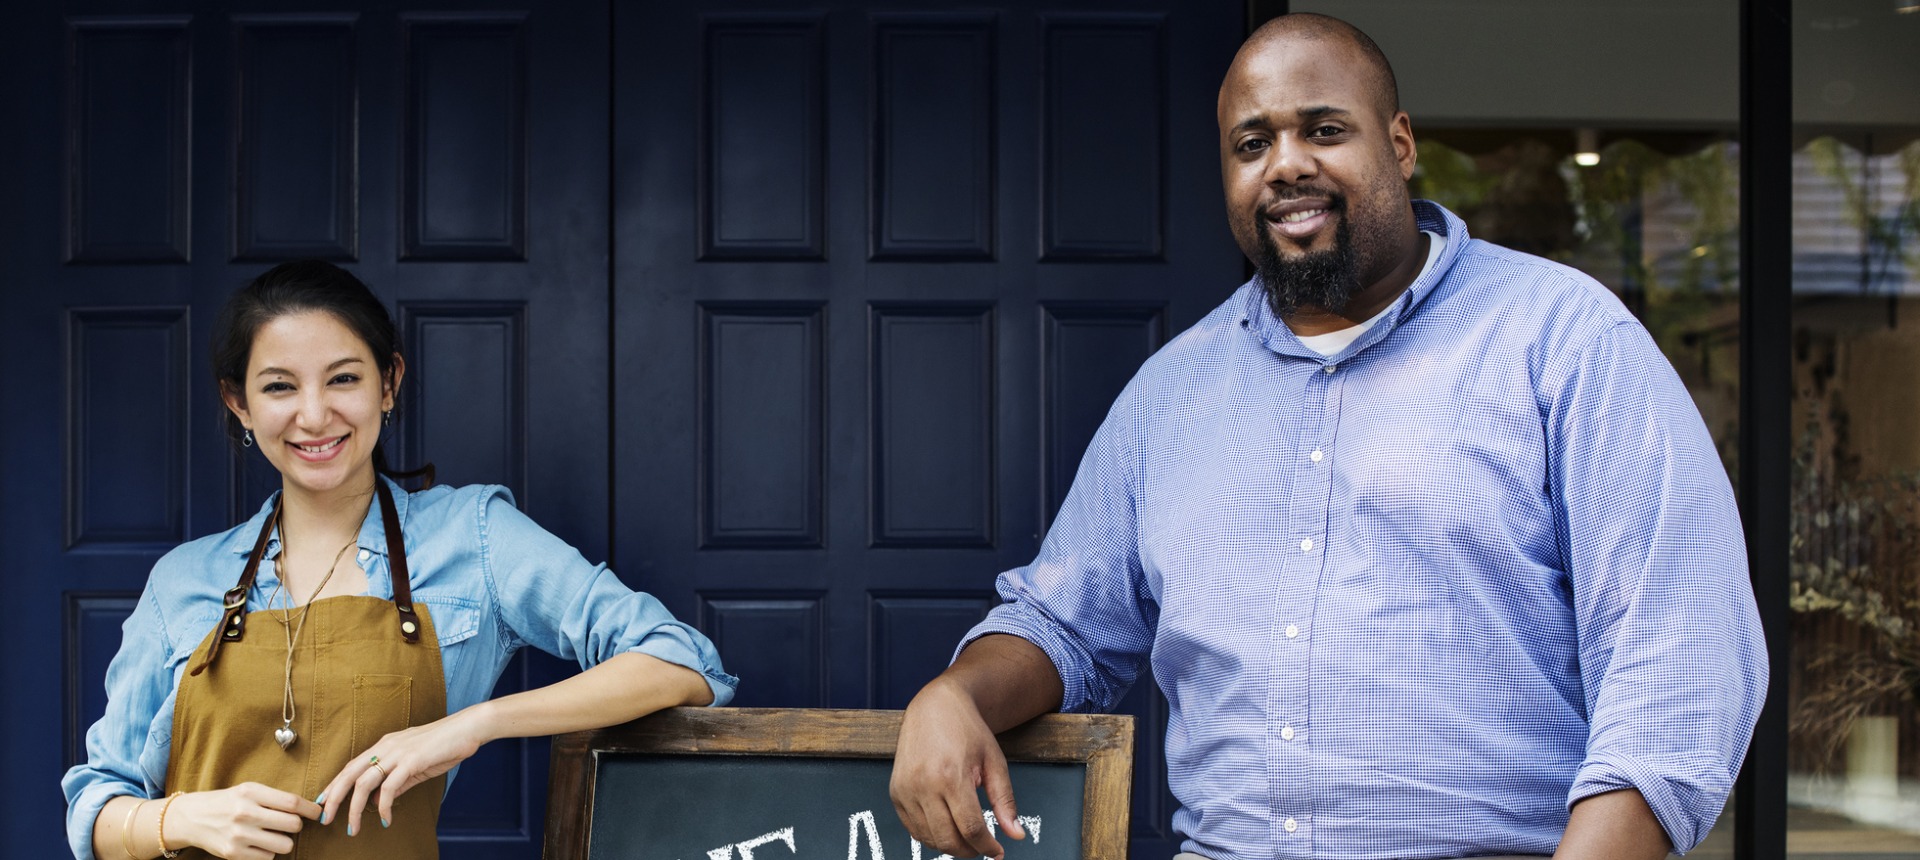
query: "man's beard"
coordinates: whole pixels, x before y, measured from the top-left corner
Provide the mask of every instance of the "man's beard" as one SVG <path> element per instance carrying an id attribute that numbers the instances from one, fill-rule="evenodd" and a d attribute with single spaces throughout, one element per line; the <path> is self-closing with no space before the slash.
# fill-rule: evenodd
<path id="1" fill-rule="evenodd" d="M 1350 235 L 1344 200 L 1336 198 L 1330 210 L 1340 216 L 1334 235 L 1334 248 L 1309 253 L 1290 259 L 1283 258 L 1263 216 L 1254 215 L 1259 256 L 1255 262 L 1258 277 L 1272 311 L 1283 320 L 1304 306 L 1312 306 L 1336 314 L 1345 310 L 1347 304 L 1359 289 L 1359 264 Z"/>

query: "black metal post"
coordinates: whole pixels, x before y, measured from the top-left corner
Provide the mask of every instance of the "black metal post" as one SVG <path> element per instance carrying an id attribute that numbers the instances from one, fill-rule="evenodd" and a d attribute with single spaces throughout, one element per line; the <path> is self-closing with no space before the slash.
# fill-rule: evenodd
<path id="1" fill-rule="evenodd" d="M 1791 226 L 1792 132 L 1791 0 L 1742 0 L 1740 24 L 1740 337 L 1740 433 L 1738 489 L 1752 580 L 1769 651 L 1771 684 L 1750 751 L 1736 786 L 1734 842 L 1737 860 L 1785 860 L 1786 850 L 1787 723 L 1785 698 L 1789 646 L 1789 516 L 1792 386 L 1791 356 L 1792 270 Z"/>

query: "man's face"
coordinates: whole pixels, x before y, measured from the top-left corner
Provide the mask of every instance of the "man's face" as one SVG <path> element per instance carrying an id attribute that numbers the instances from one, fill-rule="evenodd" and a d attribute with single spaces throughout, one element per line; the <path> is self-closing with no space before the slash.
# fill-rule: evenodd
<path id="1" fill-rule="evenodd" d="M 1368 66 L 1357 50 L 1341 39 L 1284 37 L 1237 59 L 1222 88 L 1217 115 L 1222 135 L 1222 170 L 1231 228 L 1241 249 L 1255 263 L 1275 311 L 1285 316 L 1304 304 L 1339 313 L 1353 293 L 1387 276 L 1397 263 L 1411 219 L 1405 183 L 1414 167 L 1414 144 L 1405 113 L 1386 114 Z"/>

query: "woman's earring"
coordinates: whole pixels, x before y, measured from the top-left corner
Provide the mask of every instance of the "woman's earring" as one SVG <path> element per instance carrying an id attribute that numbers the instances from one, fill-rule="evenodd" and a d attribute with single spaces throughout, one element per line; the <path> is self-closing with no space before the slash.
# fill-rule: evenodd
<path id="1" fill-rule="evenodd" d="M 245 429 L 243 433 L 242 443 L 243 447 L 252 447 L 254 443 L 253 435 L 250 429 Z"/>
<path id="2" fill-rule="evenodd" d="M 386 410 L 383 414 L 383 426 L 390 426 L 392 419 L 392 410 Z"/>

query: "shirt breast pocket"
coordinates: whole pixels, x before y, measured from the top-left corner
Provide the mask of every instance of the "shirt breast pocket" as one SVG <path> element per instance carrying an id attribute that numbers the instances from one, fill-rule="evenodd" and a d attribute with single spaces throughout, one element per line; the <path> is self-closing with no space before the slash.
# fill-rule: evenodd
<path id="1" fill-rule="evenodd" d="M 217 603 L 212 606 L 194 610 L 183 624 L 169 624 L 170 628 L 180 631 L 165 664 L 167 669 L 176 673 L 176 679 L 189 660 L 200 656 L 205 647 L 207 637 L 223 620 L 224 612 Z"/>
<path id="2" fill-rule="evenodd" d="M 478 602 L 463 598 L 434 595 L 416 596 L 416 601 L 427 608 L 440 649 L 444 652 L 473 638 L 479 633 L 483 614 Z"/>

